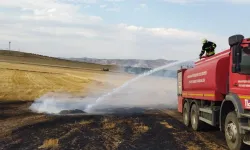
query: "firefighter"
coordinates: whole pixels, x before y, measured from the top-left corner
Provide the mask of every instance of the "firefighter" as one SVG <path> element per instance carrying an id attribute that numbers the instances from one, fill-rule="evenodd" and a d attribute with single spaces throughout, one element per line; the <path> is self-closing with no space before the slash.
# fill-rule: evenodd
<path id="1" fill-rule="evenodd" d="M 202 56 L 206 51 L 206 57 L 209 57 L 214 55 L 215 53 L 215 49 L 217 45 L 213 42 L 206 40 L 208 39 L 203 39 L 202 42 L 203 44 L 201 52 L 199 56 L 200 56 L 200 60 Z"/>

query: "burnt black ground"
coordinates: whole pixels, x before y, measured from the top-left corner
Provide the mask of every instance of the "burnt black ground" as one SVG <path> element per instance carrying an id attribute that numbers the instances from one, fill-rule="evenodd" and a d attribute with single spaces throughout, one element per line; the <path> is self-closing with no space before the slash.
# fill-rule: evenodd
<path id="1" fill-rule="evenodd" d="M 212 149 L 226 149 L 225 145 L 216 142 L 216 136 L 207 136 L 205 132 L 201 133 L 197 133 L 186 127 L 179 121 L 169 115 L 156 110 L 152 110 L 146 113 L 129 113 L 122 114 L 122 113 L 106 115 L 87 115 L 59 116 L 49 116 L 47 120 L 39 123 L 23 126 L 13 130 L 11 136 L 1 138 L 0 143 L 0 148 L 5 150 L 14 149 L 34 150 L 39 148 L 46 139 L 59 139 L 59 146 L 55 149 L 66 150 L 72 149 L 101 150 L 105 149 L 109 150 L 114 149 L 125 150 L 155 150 L 162 149 L 166 150 L 169 149 L 174 150 L 181 149 L 203 149 L 207 150 Z"/>

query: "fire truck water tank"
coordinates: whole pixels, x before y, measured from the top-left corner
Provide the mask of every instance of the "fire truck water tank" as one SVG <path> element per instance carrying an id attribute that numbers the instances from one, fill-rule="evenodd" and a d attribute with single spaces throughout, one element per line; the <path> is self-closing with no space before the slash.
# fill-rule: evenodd
<path id="1" fill-rule="evenodd" d="M 216 91 L 223 94 L 226 94 L 227 84 L 229 76 L 228 77 L 229 71 L 229 54 L 227 55 L 224 54 L 223 56 L 217 56 L 209 58 L 206 59 L 206 60 L 196 64 L 193 68 L 188 69 L 184 72 L 183 81 L 183 90 L 186 91 Z"/>

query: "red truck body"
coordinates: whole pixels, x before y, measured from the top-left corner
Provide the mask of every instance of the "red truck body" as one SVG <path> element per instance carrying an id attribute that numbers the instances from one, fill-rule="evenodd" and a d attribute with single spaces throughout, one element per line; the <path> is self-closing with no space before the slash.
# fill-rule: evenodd
<path id="1" fill-rule="evenodd" d="M 239 132 L 245 136 L 244 144 L 250 144 L 250 119 L 249 121 L 250 115 L 250 39 L 245 39 L 240 35 L 236 35 L 229 38 L 229 42 L 230 48 L 213 56 L 197 61 L 193 68 L 183 68 L 178 71 L 178 111 L 184 114 L 183 115 L 184 122 L 188 127 L 190 119 L 192 125 L 192 110 L 197 119 L 203 122 L 205 122 L 213 126 L 219 126 L 223 132 L 225 128 L 225 122 L 230 116 L 227 118 L 227 114 L 235 112 L 238 118 L 244 120 L 239 128 Z M 227 141 L 230 149 L 236 149 L 230 144 L 230 140 L 228 137 Z M 241 71 L 235 71 L 239 65 L 241 65 Z M 193 129 L 197 130 L 197 123 L 194 123 Z M 239 142 L 235 147 L 239 146 Z"/>

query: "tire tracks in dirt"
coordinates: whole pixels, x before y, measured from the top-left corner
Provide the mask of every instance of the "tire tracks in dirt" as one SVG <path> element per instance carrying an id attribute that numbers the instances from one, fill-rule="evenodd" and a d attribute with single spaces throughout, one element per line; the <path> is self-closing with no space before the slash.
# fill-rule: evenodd
<path id="1" fill-rule="evenodd" d="M 50 75 L 44 75 L 46 79 L 47 78 L 48 79 L 50 83 L 54 85 L 54 89 L 52 90 L 60 90 L 68 93 L 69 92 L 79 92 L 84 89 L 84 84 L 86 84 L 82 81 L 84 80 L 79 79 L 75 79 L 71 77 L 71 78 L 66 75 L 62 74 L 63 75 L 56 75 L 58 76 Z"/>
<path id="2" fill-rule="evenodd" d="M 26 76 L 26 72 L 18 71 L 14 71 L 14 73 L 12 77 L 13 89 L 16 89 L 12 92 L 14 92 L 17 99 L 20 100 L 24 100 L 24 96 L 28 94 L 27 93 L 31 87 L 31 85 L 30 87 L 31 83 L 30 81 Z"/>
<path id="3" fill-rule="evenodd" d="M 194 132 L 197 138 L 198 138 L 205 143 L 207 143 L 207 147 L 210 149 L 216 148 L 215 149 L 215 150 L 219 149 L 220 150 L 227 150 L 228 148 L 224 139 L 223 134 L 223 133 L 217 130 L 208 128 L 208 130 L 206 131 L 197 132 L 192 130 L 191 127 L 187 128 L 182 122 L 182 115 L 175 110 L 160 110 L 159 113 L 160 113 L 171 116 L 171 117 L 179 122 L 179 124 L 181 124 L 190 132 Z M 193 145 L 193 143 L 189 143 L 189 145 Z M 219 147 L 216 147 L 216 145 L 219 145 Z"/>
<path id="4" fill-rule="evenodd" d="M 12 82 L 12 80 L 15 74 L 15 71 L 11 71 L 1 70 L 1 72 L 0 76 L 2 80 L 0 80 L 1 84 L 0 85 L 1 88 L 0 93 L 0 99 L 7 99 L 9 97 L 14 94 L 13 88 L 14 90 L 15 86 Z"/>
<path id="5" fill-rule="evenodd" d="M 48 83 L 47 79 L 44 78 L 42 74 L 31 72 L 26 72 L 26 76 L 30 83 L 30 87 L 27 92 L 28 93 L 29 93 L 34 96 L 31 97 L 39 98 L 38 97 L 43 95 L 45 92 L 47 90 L 51 88 L 51 84 L 48 84 Z"/>

